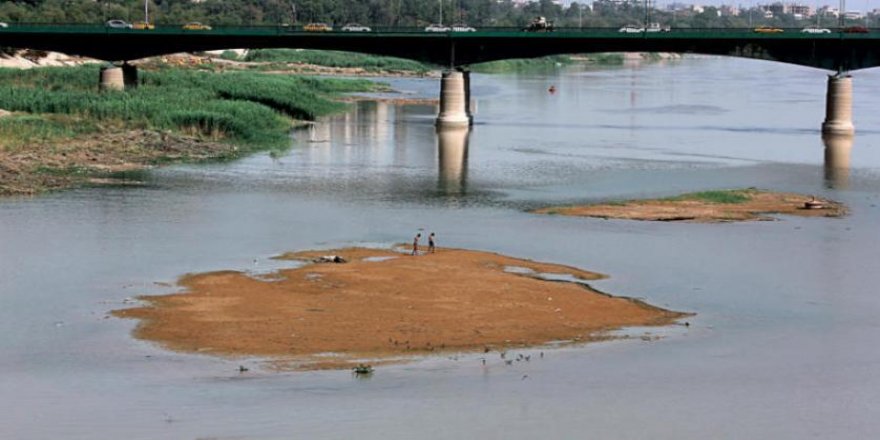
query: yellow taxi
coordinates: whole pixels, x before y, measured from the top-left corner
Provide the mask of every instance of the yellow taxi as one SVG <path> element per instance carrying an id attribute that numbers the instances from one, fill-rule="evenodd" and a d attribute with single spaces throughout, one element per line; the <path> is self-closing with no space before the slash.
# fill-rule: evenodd
<path id="1" fill-rule="evenodd" d="M 322 32 L 333 31 L 332 27 L 324 23 L 309 23 L 304 26 L 302 30 L 309 32 Z"/>
<path id="2" fill-rule="evenodd" d="M 152 23 L 141 21 L 137 22 L 132 23 L 131 28 L 137 30 L 151 30 L 155 29 L 155 25 Z"/>
<path id="3" fill-rule="evenodd" d="M 756 33 L 782 33 L 785 31 L 784 30 L 780 28 L 761 26 L 763 27 L 758 27 L 754 29 L 755 34 Z"/>
<path id="4" fill-rule="evenodd" d="M 188 30 L 212 30 L 211 26 L 197 22 L 190 22 L 183 25 L 181 29 Z"/>

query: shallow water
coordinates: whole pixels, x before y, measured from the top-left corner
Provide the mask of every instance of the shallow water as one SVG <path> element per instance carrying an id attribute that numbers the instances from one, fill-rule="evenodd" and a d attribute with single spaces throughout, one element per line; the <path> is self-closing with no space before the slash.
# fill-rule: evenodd
<path id="1" fill-rule="evenodd" d="M 534 438 L 873 438 L 880 425 L 874 414 L 880 405 L 878 299 L 880 194 L 880 112 L 880 71 L 854 73 L 856 137 L 852 146 L 834 144 L 826 154 L 818 131 L 824 112 L 825 72 L 779 64 L 720 58 L 695 58 L 673 63 L 600 70 L 571 69 L 554 74 L 472 76 L 477 121 L 472 131 L 434 134 L 432 106 L 361 102 L 352 111 L 293 134 L 291 151 L 281 155 L 258 154 L 232 163 L 170 167 L 147 173 L 143 187 L 81 189 L 0 204 L 0 438 L 141 439 L 164 438 Z M 482 249 L 606 273 L 610 279 L 590 282 L 596 289 L 695 314 L 688 327 L 628 330 L 633 339 L 568 348 L 516 350 L 532 357 L 508 366 L 496 355 L 440 356 L 397 366 L 382 366 L 368 379 L 356 379 L 347 371 L 278 373 L 262 370 L 257 360 L 175 354 L 129 337 L 135 322 L 105 317 L 109 310 L 127 306 L 136 294 L 170 292 L 179 274 L 232 268 L 262 275 L 284 251 L 354 245 L 381 246 L 408 241 L 418 229 L 437 232 L 438 245 Z M 786 218 L 781 221 L 710 225 L 633 222 L 531 215 L 523 209 L 550 204 L 665 195 L 697 190 L 750 186 L 826 196 L 849 204 L 853 214 L 843 219 Z M 407 97 L 437 96 L 438 80 L 389 79 Z"/>

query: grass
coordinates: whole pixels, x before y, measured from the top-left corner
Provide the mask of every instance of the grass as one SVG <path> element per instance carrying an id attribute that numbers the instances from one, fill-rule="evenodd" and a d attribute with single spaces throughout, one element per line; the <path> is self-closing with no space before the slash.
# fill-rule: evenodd
<path id="1" fill-rule="evenodd" d="M 589 61 L 594 64 L 607 65 L 620 65 L 624 64 L 624 54 L 620 53 L 595 53 L 588 56 Z"/>
<path id="2" fill-rule="evenodd" d="M 757 191 L 753 189 L 739 189 L 735 190 L 714 190 L 691 193 L 684 194 L 670 198 L 662 199 L 669 201 L 700 201 L 709 203 L 724 204 L 734 204 L 743 203 L 750 200 L 752 195 Z"/>
<path id="3" fill-rule="evenodd" d="M 404 71 L 420 73 L 425 73 L 431 70 L 431 66 L 415 61 L 399 58 L 338 51 L 283 49 L 256 49 L 248 52 L 243 61 L 257 62 L 294 63 L 311 64 L 328 67 L 349 68 L 363 68 L 368 71 Z"/>
<path id="4" fill-rule="evenodd" d="M 482 73 L 503 73 L 554 69 L 564 65 L 568 65 L 573 63 L 572 58 L 564 54 L 544 57 L 527 59 L 518 59 L 502 60 L 476 64 L 471 67 L 472 71 Z"/>
<path id="5" fill-rule="evenodd" d="M 89 121 L 84 121 L 80 118 L 63 115 L 43 115 L 17 114 L 0 118 L 0 150 L 7 152 L 17 152 L 34 143 L 42 143 L 71 138 L 83 134 L 95 132 L 99 129 L 97 125 Z"/>
<path id="6" fill-rule="evenodd" d="M 236 61 L 240 60 L 239 54 L 236 52 L 232 50 L 226 50 L 221 53 L 220 58 L 223 59 L 232 61 Z"/>
<path id="7" fill-rule="evenodd" d="M 376 83 L 360 80 L 323 79 L 242 71 L 224 73 L 189 69 L 142 70 L 138 87 L 127 91 L 98 91 L 99 65 L 58 67 L 24 70 L 0 69 L 0 108 L 14 113 L 0 118 L 0 194 L 30 194 L 87 183 L 91 177 L 112 177 L 113 173 L 148 165 L 187 161 L 228 160 L 258 150 L 281 151 L 289 146 L 289 131 L 296 120 L 309 120 L 344 109 L 347 105 L 334 100 L 340 93 L 378 90 Z"/>
<path id="8" fill-rule="evenodd" d="M 221 73 L 168 69 L 141 73 L 141 85 L 136 89 L 124 92 L 118 91 L 97 92 L 99 66 L 81 66 L 24 70 L 0 69 L 0 108 L 12 111 L 30 113 L 31 116 L 4 118 L 0 124 L 0 134 L 5 138 L 4 145 L 13 145 L 38 139 L 51 139 L 76 135 L 102 121 L 111 121 L 127 128 L 164 129 L 253 145 L 276 145 L 286 142 L 292 119 L 310 120 L 345 108 L 345 104 L 331 100 L 338 93 L 376 90 L 376 84 L 366 81 L 327 80 L 312 78 L 239 72 Z"/>

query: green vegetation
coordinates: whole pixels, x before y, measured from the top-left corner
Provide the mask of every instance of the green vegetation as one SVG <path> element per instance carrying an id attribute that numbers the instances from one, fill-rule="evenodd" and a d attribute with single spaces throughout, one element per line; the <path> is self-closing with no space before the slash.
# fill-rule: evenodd
<path id="1" fill-rule="evenodd" d="M 622 65 L 624 62 L 624 54 L 620 53 L 598 53 L 589 55 L 589 62 L 596 64 L 605 65 Z"/>
<path id="2" fill-rule="evenodd" d="M 571 64 L 574 62 L 570 56 L 564 55 L 557 55 L 544 57 L 528 59 L 515 59 L 494 61 L 485 63 L 476 64 L 471 67 L 474 72 L 487 73 L 501 73 L 555 69 L 562 66 Z"/>
<path id="3" fill-rule="evenodd" d="M 259 74 L 243 71 L 220 73 L 190 69 L 165 69 L 142 71 L 138 88 L 125 91 L 97 91 L 100 65 L 22 70 L 0 69 L 0 164 L 0 194 L 30 194 L 94 182 L 105 184 L 115 178 L 130 178 L 146 165 L 185 161 L 229 159 L 259 149 L 281 150 L 289 145 L 288 136 L 294 118 L 308 120 L 345 108 L 345 104 L 331 100 L 340 93 L 376 90 L 380 86 L 365 80 L 324 79 L 286 75 Z"/>
<path id="4" fill-rule="evenodd" d="M 312 64 L 321 66 L 345 68 L 363 68 L 368 71 L 410 71 L 420 73 L 424 73 L 432 69 L 431 67 L 420 62 L 398 58 L 348 52 L 316 50 L 278 49 L 260 49 L 249 51 L 243 61 L 262 62 Z"/>
<path id="5" fill-rule="evenodd" d="M 714 190 L 691 193 L 683 194 L 679 196 L 663 199 L 669 201 L 686 201 L 691 200 L 721 204 L 737 204 L 749 201 L 756 190 L 752 189 L 739 189 L 735 190 Z"/>
<path id="6" fill-rule="evenodd" d="M 236 61 L 240 60 L 239 54 L 236 52 L 232 50 L 226 50 L 221 53 L 220 58 L 223 59 L 232 61 Z"/>
<path id="7" fill-rule="evenodd" d="M 98 128 L 96 124 L 76 118 L 64 115 L 12 115 L 0 118 L 0 150 L 12 152 L 17 151 L 34 143 L 42 143 L 55 141 L 61 139 L 71 138 L 80 135 L 95 132 Z"/>
<path id="8" fill-rule="evenodd" d="M 141 72 L 141 85 L 136 89 L 125 92 L 96 92 L 96 85 L 99 74 L 97 66 L 24 70 L 0 69 L 0 109 L 37 114 L 72 115 L 86 121 L 116 121 L 129 128 L 167 129 L 219 139 L 228 139 L 254 145 L 274 145 L 285 142 L 291 118 L 309 120 L 344 108 L 344 104 L 330 100 L 333 95 L 344 92 L 374 90 L 374 84 L 367 81 L 326 80 L 291 76 L 256 74 L 248 72 L 214 73 L 189 70 L 163 70 L 152 72 Z M 40 129 L 35 121 L 40 117 L 23 118 L 17 117 L 0 125 L 0 130 L 24 139 L 37 129 L 44 137 L 57 135 L 64 130 L 72 129 L 61 120 Z"/>

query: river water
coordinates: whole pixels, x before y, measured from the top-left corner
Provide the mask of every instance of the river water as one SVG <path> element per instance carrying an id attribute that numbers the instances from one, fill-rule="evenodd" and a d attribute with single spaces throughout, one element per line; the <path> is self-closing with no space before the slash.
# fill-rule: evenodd
<path id="1" fill-rule="evenodd" d="M 856 140 L 823 146 L 818 130 L 824 115 L 825 72 L 775 63 L 721 58 L 688 58 L 674 63 L 514 75 L 472 76 L 476 123 L 471 132 L 434 133 L 434 107 L 370 101 L 291 136 L 293 147 L 285 154 L 258 154 L 229 163 L 175 166 L 144 173 L 142 186 L 80 189 L 0 204 L 0 439 L 50 439 L 510 438 L 729 439 L 874 438 L 880 429 L 880 320 L 878 249 L 880 245 L 880 101 L 880 71 L 854 74 Z M 419 228 L 437 232 L 439 245 L 471 248 L 577 266 L 611 275 L 594 287 L 695 315 L 688 326 L 628 331 L 637 338 L 578 347 L 524 350 L 533 360 L 508 366 L 492 355 L 484 368 L 478 355 L 428 358 L 404 365 L 382 366 L 370 379 L 358 380 L 347 371 L 276 373 L 262 369 L 257 361 L 172 353 L 129 337 L 136 322 L 105 317 L 138 294 L 166 292 L 180 274 L 219 269 L 262 271 L 274 267 L 269 257 L 290 250 L 351 245 L 385 245 L 409 240 Z M 853 213 L 844 219 L 785 218 L 780 221 L 733 224 L 675 224 L 538 216 L 523 211 L 545 204 L 670 195 L 686 191 L 749 186 L 822 195 L 848 203 Z M 437 79 L 391 79 L 406 98 L 437 96 Z M 239 364 L 252 369 L 239 375 Z"/>

